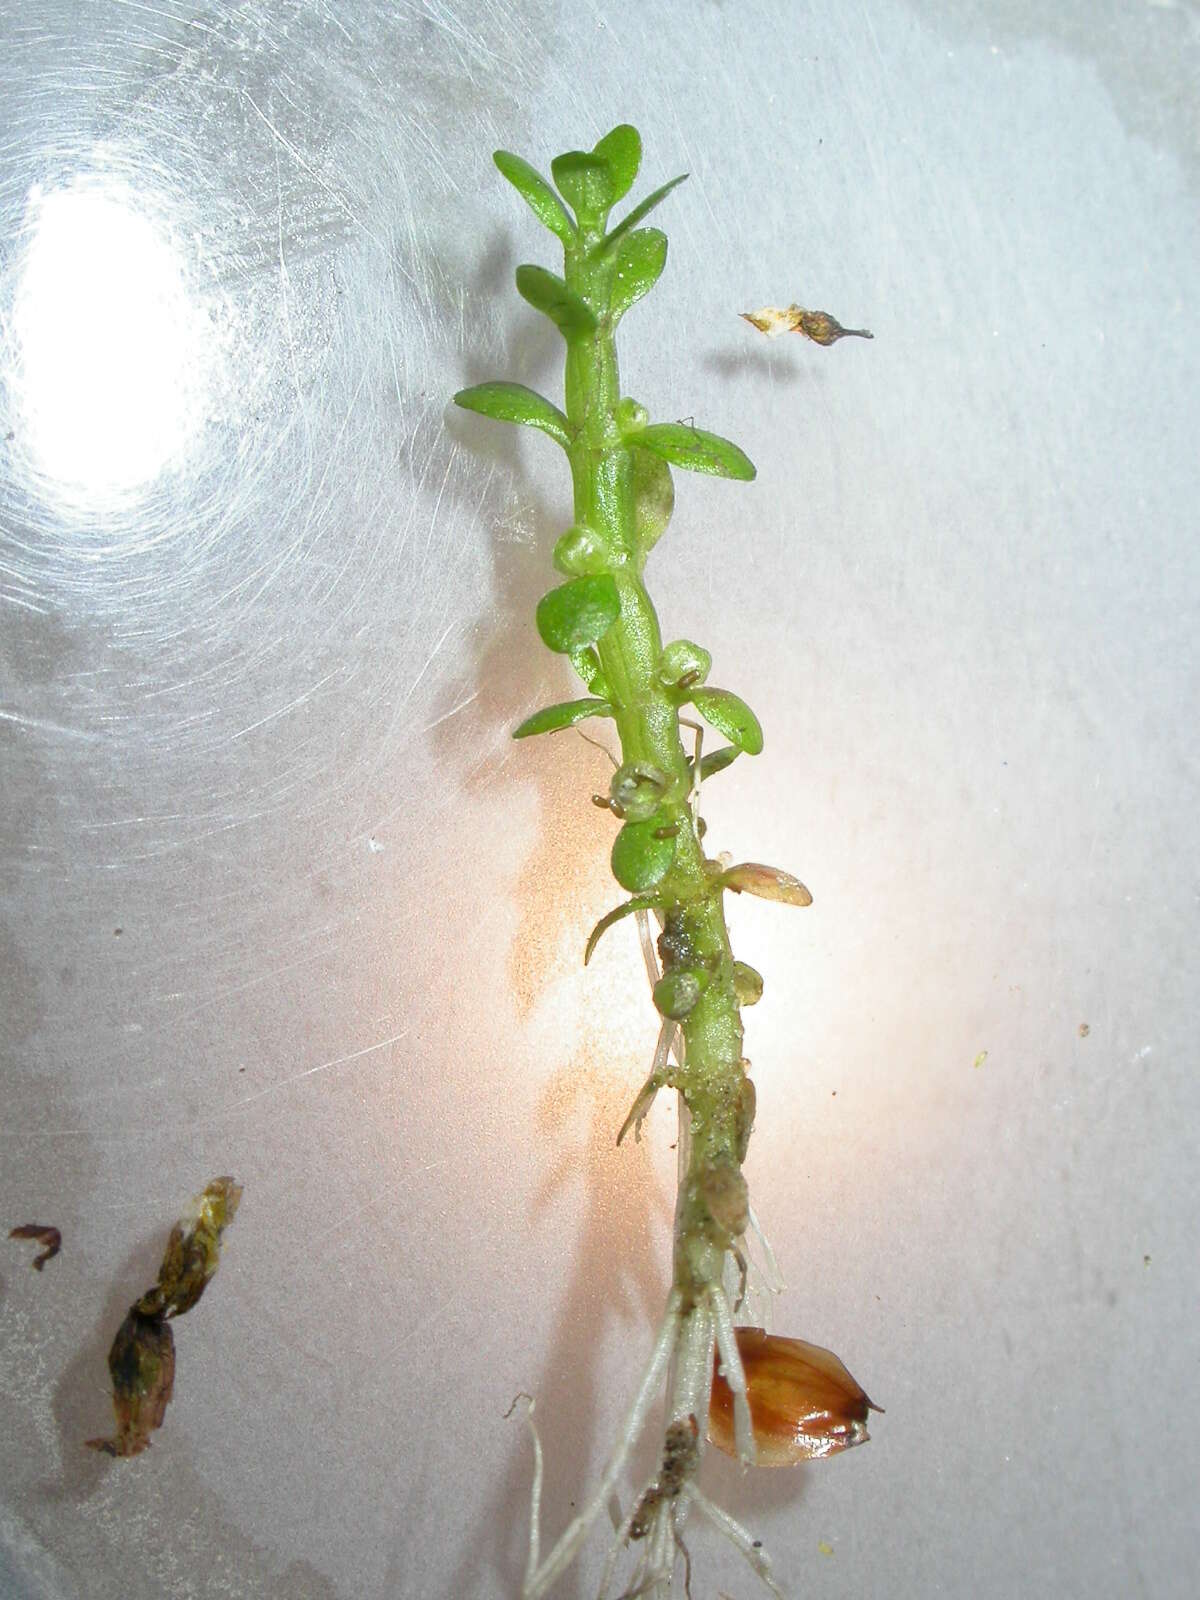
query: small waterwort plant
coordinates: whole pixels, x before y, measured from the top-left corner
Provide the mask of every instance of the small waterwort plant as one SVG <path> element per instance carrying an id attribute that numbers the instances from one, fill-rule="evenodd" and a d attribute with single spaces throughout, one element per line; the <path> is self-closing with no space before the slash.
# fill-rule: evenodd
<path id="1" fill-rule="evenodd" d="M 613 1453 L 580 1512 L 543 1557 L 539 1522 L 543 1459 L 536 1428 L 530 1534 L 522 1600 L 539 1600 L 569 1567 L 601 1511 L 613 1513 L 614 1530 L 598 1593 L 609 1595 L 623 1553 L 633 1553 L 623 1596 L 666 1597 L 678 1568 L 690 1593 L 691 1560 L 681 1534 L 693 1509 L 736 1545 L 773 1594 L 780 1594 L 760 1541 L 702 1493 L 697 1480 L 706 1436 L 747 1464 L 778 1464 L 831 1454 L 865 1439 L 868 1399 L 837 1358 L 825 1350 L 734 1325 L 751 1292 L 782 1288 L 770 1249 L 758 1228 L 742 1169 L 756 1115 L 756 1092 L 743 1051 L 741 1008 L 760 999 L 764 980 L 733 954 L 725 918 L 725 895 L 749 893 L 798 907 L 812 902 L 807 888 L 787 871 L 708 855 L 699 807 L 703 784 L 764 743 L 759 719 L 740 695 L 709 683 L 711 652 L 687 638 L 664 642 L 642 574 L 674 510 L 673 467 L 748 483 L 756 470 L 739 446 L 686 420 L 653 421 L 646 406 L 621 392 L 615 338 L 622 319 L 656 284 L 667 261 L 667 237 L 644 221 L 687 175 L 663 183 L 610 227 L 610 214 L 632 188 L 641 163 L 642 141 L 634 127 L 620 124 L 588 151 L 569 151 L 551 161 L 553 185 L 520 156 L 497 150 L 494 163 L 563 248 L 562 276 L 535 264 L 517 267 L 516 290 L 559 329 L 566 350 L 563 406 L 516 382 L 488 382 L 457 393 L 459 407 L 543 431 L 566 455 L 574 490 L 573 523 L 554 544 L 553 563 L 562 579 L 538 603 L 535 623 L 546 646 L 567 658 L 588 694 L 534 712 L 514 732 L 521 739 L 607 718 L 621 750 L 607 793 L 593 798 L 620 823 L 611 846 L 611 872 L 628 896 L 599 920 L 586 944 L 585 964 L 607 928 L 635 916 L 661 1026 L 650 1070 L 616 1139 L 637 1135 L 659 1089 L 675 1089 L 681 1111 L 672 1277 L 663 1318 Z M 665 1387 L 666 1406 L 656 1470 L 615 1513 L 611 1510 L 631 1448 Z M 791 328 L 827 344 L 846 332 L 823 313 L 802 313 L 816 333 L 793 317 Z M 698 717 L 727 741 L 706 754 Z"/>

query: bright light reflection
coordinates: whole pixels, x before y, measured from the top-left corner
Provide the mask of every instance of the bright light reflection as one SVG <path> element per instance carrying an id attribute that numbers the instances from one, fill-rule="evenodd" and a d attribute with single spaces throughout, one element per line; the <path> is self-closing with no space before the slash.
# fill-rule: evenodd
<path id="1" fill-rule="evenodd" d="M 18 368 L 15 375 L 25 448 L 39 472 L 56 490 L 94 502 L 121 496 L 146 485 L 186 450 L 197 425 L 201 318 L 186 289 L 182 261 L 167 235 L 139 209 L 136 193 L 126 187 L 79 179 L 72 187 L 30 195 L 29 241 L 14 301 L 13 320 Z"/>

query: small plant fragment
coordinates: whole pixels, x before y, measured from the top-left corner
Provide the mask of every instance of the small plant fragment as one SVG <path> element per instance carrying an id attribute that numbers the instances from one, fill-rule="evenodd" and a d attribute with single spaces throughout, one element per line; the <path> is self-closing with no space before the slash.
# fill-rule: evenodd
<path id="1" fill-rule="evenodd" d="M 94 1438 L 86 1441 L 87 1447 L 115 1457 L 135 1457 L 150 1446 L 150 1434 L 160 1427 L 173 1394 L 175 1370 L 174 1332 L 164 1313 L 141 1315 L 135 1306 L 131 1307 L 115 1338 L 107 1360 L 113 1387 L 113 1405 L 118 1430 L 113 1438 Z"/>
<path id="2" fill-rule="evenodd" d="M 61 1231 L 56 1227 L 34 1223 L 29 1223 L 12 1228 L 9 1234 L 9 1239 L 26 1239 L 35 1241 L 43 1247 L 42 1252 L 33 1258 L 31 1265 L 40 1272 L 46 1263 L 61 1251 Z"/>
<path id="3" fill-rule="evenodd" d="M 794 304 L 784 309 L 765 307 L 754 312 L 740 313 L 741 317 L 768 337 L 774 338 L 787 333 L 797 333 L 823 346 L 829 346 L 844 337 L 874 338 L 869 330 L 844 328 L 830 314 L 819 311 L 810 311 Z"/>
<path id="4" fill-rule="evenodd" d="M 824 1458 L 869 1440 L 866 1423 L 869 1410 L 879 1411 L 835 1354 L 805 1341 L 768 1334 L 759 1327 L 739 1327 L 735 1332 L 744 1370 L 758 1466 L 791 1466 L 803 1460 Z M 734 1455 L 734 1399 L 725 1377 L 719 1372 L 714 1377 L 708 1428 L 709 1440 L 727 1455 Z"/>
<path id="5" fill-rule="evenodd" d="M 115 1338 L 108 1359 L 117 1429 L 115 1437 L 86 1440 L 86 1446 L 118 1458 L 138 1455 L 151 1445 L 150 1434 L 160 1427 L 173 1394 L 175 1371 L 175 1347 L 170 1319 L 195 1307 L 218 1268 L 222 1233 L 235 1216 L 243 1189 L 229 1176 L 213 1179 L 192 1201 L 172 1230 L 156 1283 L 132 1305 Z"/>

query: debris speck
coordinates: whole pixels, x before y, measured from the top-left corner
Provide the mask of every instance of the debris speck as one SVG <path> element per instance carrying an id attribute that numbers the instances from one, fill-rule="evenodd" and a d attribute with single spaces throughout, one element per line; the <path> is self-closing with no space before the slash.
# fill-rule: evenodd
<path id="1" fill-rule="evenodd" d="M 43 1247 L 41 1252 L 32 1259 L 31 1266 L 40 1272 L 46 1263 L 61 1251 L 61 1232 L 57 1227 L 35 1223 L 28 1223 L 10 1229 L 9 1239 L 31 1239 Z"/>
<path id="2" fill-rule="evenodd" d="M 976 1069 L 982 1068 L 988 1057 L 988 1051 L 985 1049 L 979 1052 L 974 1059 L 973 1066 Z"/>
<path id="3" fill-rule="evenodd" d="M 834 1553 L 833 1547 L 825 1540 L 818 1541 L 818 1550 L 823 1556 L 832 1557 Z"/>
<path id="4" fill-rule="evenodd" d="M 764 307 L 754 312 L 740 313 L 741 317 L 770 339 L 789 333 L 797 333 L 823 346 L 829 346 L 844 337 L 874 338 L 870 330 L 845 328 L 826 312 L 807 310 L 793 303 L 786 308 Z"/>
<path id="5" fill-rule="evenodd" d="M 1086 1022 L 1081 1022 L 1078 1027 L 1078 1035 L 1081 1039 L 1087 1037 L 1090 1032 L 1090 1025 Z"/>

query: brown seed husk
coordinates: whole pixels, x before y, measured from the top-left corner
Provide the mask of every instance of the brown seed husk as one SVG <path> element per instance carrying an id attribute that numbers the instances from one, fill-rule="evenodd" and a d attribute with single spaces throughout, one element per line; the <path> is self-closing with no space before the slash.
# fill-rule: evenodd
<path id="1" fill-rule="evenodd" d="M 825 1348 L 804 1341 L 768 1334 L 762 1328 L 738 1327 L 736 1335 L 745 1375 L 758 1466 L 784 1466 L 835 1454 L 869 1440 L 866 1423 L 868 1410 L 878 1410 L 838 1357 Z M 707 1437 L 725 1454 L 736 1456 L 732 1394 L 723 1376 L 715 1371 Z"/>

